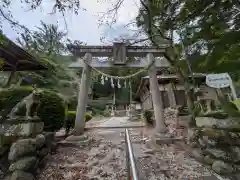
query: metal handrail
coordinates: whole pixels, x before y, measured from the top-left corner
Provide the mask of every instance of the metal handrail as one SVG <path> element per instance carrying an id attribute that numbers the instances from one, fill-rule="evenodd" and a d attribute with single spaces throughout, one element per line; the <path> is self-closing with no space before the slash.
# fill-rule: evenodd
<path id="1" fill-rule="evenodd" d="M 136 180 L 140 179 L 138 178 L 138 174 L 136 166 L 135 159 L 133 152 L 132 146 L 129 133 L 128 129 L 125 129 L 125 135 L 126 151 L 126 159 L 127 175 L 127 180 Z"/>

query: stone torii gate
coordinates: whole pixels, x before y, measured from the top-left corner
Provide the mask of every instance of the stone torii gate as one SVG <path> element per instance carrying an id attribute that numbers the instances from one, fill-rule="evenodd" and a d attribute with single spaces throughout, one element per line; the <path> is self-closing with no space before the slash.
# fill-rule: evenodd
<path id="1" fill-rule="evenodd" d="M 68 68 L 83 68 L 78 98 L 78 103 L 75 124 L 75 135 L 80 135 L 84 132 L 85 122 L 85 116 L 86 108 L 88 100 L 88 92 L 90 84 L 91 74 L 91 67 L 98 68 L 109 68 L 113 67 L 132 68 L 137 68 L 146 67 L 152 64 L 148 72 L 150 80 L 150 88 L 152 97 L 154 113 L 156 121 L 156 125 L 155 129 L 157 134 L 165 132 L 166 128 L 164 120 L 163 111 L 163 106 L 162 99 L 160 94 L 158 82 L 156 72 L 157 68 L 166 68 L 170 67 L 169 62 L 164 58 L 165 49 L 168 47 L 164 44 L 161 48 L 141 46 L 128 46 L 124 43 L 114 43 L 113 46 L 83 46 L 69 45 L 68 47 L 72 54 L 78 58 L 77 62 L 71 64 Z M 114 61 L 103 61 L 103 62 L 91 57 L 113 57 Z M 132 62 L 126 62 L 127 57 L 142 57 L 140 60 Z M 162 58 L 155 61 L 155 57 L 162 57 Z M 84 56 L 84 60 L 80 58 Z M 146 56 L 146 59 L 142 58 Z"/>

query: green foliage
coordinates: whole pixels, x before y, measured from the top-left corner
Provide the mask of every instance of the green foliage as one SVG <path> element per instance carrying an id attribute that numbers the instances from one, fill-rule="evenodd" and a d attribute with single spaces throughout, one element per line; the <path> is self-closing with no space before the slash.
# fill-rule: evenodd
<path id="1" fill-rule="evenodd" d="M 78 77 L 75 72 L 67 68 L 69 64 L 73 62 L 73 59 L 68 56 L 61 55 L 67 51 L 66 46 L 66 33 L 60 30 L 57 25 L 47 24 L 41 22 L 41 24 L 36 31 L 31 32 L 27 32 L 21 35 L 17 40 L 25 50 L 36 56 L 41 62 L 43 64 L 47 67 L 48 71 L 26 72 L 19 72 L 16 74 L 18 78 L 21 85 L 28 85 L 35 84 L 41 88 L 49 88 L 57 90 L 60 92 L 62 88 L 66 87 L 66 82 L 69 82 L 67 86 L 71 87 L 71 82 L 75 82 Z M 69 91 L 75 91 L 75 88 L 73 88 Z"/>
<path id="2" fill-rule="evenodd" d="M 28 86 L 23 87 L 15 88 L 1 89 L 0 94 L 0 104 L 1 116 L 5 116 L 10 113 L 11 109 L 21 100 L 32 92 L 32 87 L 30 86 Z"/>
<path id="3" fill-rule="evenodd" d="M 67 114 L 67 127 L 70 128 L 70 127 L 73 128 L 75 123 L 76 113 L 76 111 L 68 111 Z"/>
<path id="4" fill-rule="evenodd" d="M 16 28 L 29 32 L 29 29 L 25 26 L 17 21 L 16 20 L 12 14 L 13 7 L 16 6 L 23 8 L 24 12 L 29 11 L 29 10 L 34 11 L 40 8 L 41 9 L 46 2 L 47 1 L 41 0 L 34 0 L 28 1 L 30 0 L 19 1 L 3 0 L 1 1 L 0 12 L 0 23 L 1 29 L 3 26 L 3 22 L 8 23 L 9 27 L 10 27 L 16 30 Z M 75 13 L 77 15 L 79 11 L 78 10 L 84 8 L 80 6 L 80 0 L 76 0 L 72 1 L 73 0 L 66 0 L 62 1 L 56 0 L 58 1 L 51 1 L 50 6 L 49 8 L 52 10 L 51 14 L 60 13 L 63 17 L 61 18 L 65 18 L 66 14 L 65 13 L 70 10 L 70 11 Z"/>
<path id="5" fill-rule="evenodd" d="M 224 96 L 220 96 L 218 97 L 221 105 L 221 107 L 225 113 L 226 113 L 230 116 L 228 117 L 240 117 L 240 112 L 238 108 L 234 102 L 229 102 Z"/>
<path id="6" fill-rule="evenodd" d="M 2 31 L 0 31 L 0 45 L 3 44 L 4 38 L 3 33 L 2 35 Z"/>
<path id="7" fill-rule="evenodd" d="M 54 131 L 59 129 L 63 126 L 65 114 L 64 109 L 65 111 L 64 101 L 58 94 L 49 90 L 43 90 L 41 93 L 40 97 L 41 105 L 38 114 L 42 121 L 44 121 L 45 130 L 49 130 Z M 20 87 L 16 88 L 2 89 L 0 93 L 0 108 L 3 112 L 1 113 L 3 116 L 8 114 L 15 105 L 25 97 L 31 93 L 32 91 L 32 87 Z M 25 116 L 26 111 L 25 107 L 22 107 L 17 115 Z"/>
<path id="8" fill-rule="evenodd" d="M 216 112 L 211 112 L 203 114 L 204 115 L 200 115 L 198 116 L 207 117 L 212 117 L 218 119 L 226 119 L 228 116 L 228 114 L 224 112 L 220 111 L 214 111 Z"/>
<path id="9" fill-rule="evenodd" d="M 129 103 L 130 101 L 130 93 L 129 88 L 126 88 L 122 87 L 122 88 L 117 90 L 116 95 L 116 104 Z"/>
<path id="10" fill-rule="evenodd" d="M 0 30 L 0 45 L 2 45 L 8 43 L 9 41 L 3 33 L 1 29 Z"/>
<path id="11" fill-rule="evenodd" d="M 113 82 L 115 86 L 115 88 L 112 88 L 111 85 L 110 80 L 107 81 L 106 80 L 104 85 L 101 84 L 101 76 L 97 75 L 93 83 L 93 98 L 96 99 L 100 97 L 109 97 L 113 96 L 114 91 L 115 92 L 116 98 L 116 103 L 128 103 L 130 98 L 129 97 L 129 90 L 130 92 L 129 84 L 129 80 L 126 81 L 126 89 L 125 86 L 125 82 L 124 80 L 120 80 L 121 88 L 118 88 L 117 85 L 117 80 L 114 80 Z M 111 75 L 116 76 L 124 76 L 136 73 L 137 72 L 141 69 L 137 68 L 124 68 L 114 67 L 109 70 L 105 70 L 104 72 Z M 142 75 L 143 76 L 146 75 L 145 72 L 141 74 L 141 77 L 140 76 L 136 76 L 130 79 L 131 87 L 132 85 L 133 98 L 135 98 L 135 96 L 134 92 L 136 92 L 141 80 Z"/>
<path id="12" fill-rule="evenodd" d="M 70 128 L 70 127 L 73 128 L 75 123 L 76 115 L 76 111 L 68 111 L 67 116 L 67 120 L 68 124 L 67 122 L 67 127 Z M 85 122 L 87 122 L 92 119 L 92 115 L 91 115 L 87 113 L 85 115 Z"/>
<path id="13" fill-rule="evenodd" d="M 239 100 L 234 100 L 232 103 L 236 104 L 235 105 L 238 109 L 240 112 L 240 100 L 238 99 Z"/>
<path id="14" fill-rule="evenodd" d="M 151 1 L 143 0 L 137 19 L 139 26 L 143 27 L 145 31 L 149 36 L 152 42 L 160 44 L 160 41 L 165 40 L 169 43 L 173 38 L 172 34 L 178 35 L 179 41 L 174 45 L 180 47 L 178 55 L 175 53 L 171 55 L 177 56 L 183 59 L 187 59 L 191 64 L 194 71 L 207 72 L 227 72 L 238 73 L 240 47 L 239 46 L 240 40 L 239 36 L 240 24 L 240 16 L 239 11 L 235 8 L 239 6 L 239 1 L 235 0 L 231 1 L 223 1 L 215 0 L 211 1 L 181 0 L 165 0 L 154 2 L 156 1 Z"/>
<path id="15" fill-rule="evenodd" d="M 42 88 L 51 86 L 51 80 L 50 82 L 48 78 L 47 80 L 44 76 L 41 76 L 41 75 L 34 72 L 26 72 L 21 74 L 23 75 L 22 78 L 19 80 L 21 81 L 20 84 L 22 86 L 29 86 L 33 84 L 37 84 L 39 86 L 37 87 L 42 87 Z"/>
<path id="16" fill-rule="evenodd" d="M 153 125 L 154 124 L 153 117 L 153 112 L 148 110 L 145 110 L 143 115 L 146 121 L 149 125 Z"/>
<path id="17" fill-rule="evenodd" d="M 57 64 L 59 63 L 57 62 L 53 62 L 56 60 L 53 58 L 41 58 L 41 63 L 42 63 L 46 66 L 48 70 L 47 71 L 31 72 L 18 72 L 17 75 L 19 79 L 20 83 L 18 84 L 23 85 L 28 85 L 35 84 L 39 87 L 44 88 L 53 88 L 57 90 L 59 90 L 67 86 L 71 87 L 72 83 L 70 83 L 74 81 L 77 79 L 77 75 L 66 67 L 66 65 Z M 76 91 L 74 87 L 72 87 L 72 91 Z"/>
<path id="18" fill-rule="evenodd" d="M 85 115 L 85 120 L 86 122 L 92 119 L 92 115 L 87 113 Z"/>
<path id="19" fill-rule="evenodd" d="M 186 92 L 189 112 L 191 115 L 191 124 L 194 125 L 194 104 L 190 87 L 190 85 L 195 85 L 195 83 L 186 81 L 188 75 L 191 75 L 192 72 L 219 73 L 224 72 L 228 72 L 236 77 L 240 76 L 239 66 L 240 60 L 239 56 L 240 48 L 239 44 L 240 42 L 240 17 L 239 10 L 235 10 L 239 5 L 239 1 L 235 0 L 229 1 L 223 1 L 215 0 L 211 1 L 199 0 L 167 0 L 155 1 L 141 0 L 141 5 L 137 19 L 138 26 L 142 28 L 148 36 L 154 46 L 160 46 L 163 44 L 169 44 L 165 56 L 172 66 L 180 78 L 180 83 L 184 83 Z M 232 111 L 230 116 L 238 116 L 236 111 Z"/>
<path id="20" fill-rule="evenodd" d="M 107 110 L 103 110 L 105 111 L 101 111 L 99 114 L 105 117 L 110 117 L 111 116 L 111 112 Z"/>
<path id="21" fill-rule="evenodd" d="M 46 54 L 49 57 L 56 54 L 59 54 L 66 51 L 66 47 L 63 41 L 67 34 L 65 32 L 61 31 L 60 31 L 58 26 L 53 24 L 47 24 L 42 21 L 41 20 L 41 25 L 37 27 L 37 30 L 31 33 L 29 32 L 22 33 L 19 38 L 17 38 L 18 43 L 25 47 L 30 51 L 34 51 L 36 53 Z"/>
<path id="22" fill-rule="evenodd" d="M 93 87 L 92 92 L 93 90 L 94 99 L 96 99 L 100 97 L 108 97 L 111 93 L 112 95 L 113 90 L 110 86 L 109 82 L 106 82 L 104 85 L 100 84 L 102 83 L 97 81 L 93 83 Z"/>
<path id="23" fill-rule="evenodd" d="M 75 111 L 77 107 L 78 101 L 78 97 L 75 96 L 75 97 L 70 98 L 68 101 L 68 109 L 72 111 Z"/>
<path id="24" fill-rule="evenodd" d="M 50 130 L 53 131 L 60 129 L 62 127 L 63 127 L 65 115 L 65 108 L 64 101 L 59 95 L 54 92 L 47 90 L 46 90 L 41 93 L 41 107 L 39 111 L 39 115 L 42 120 L 44 121 L 44 124 L 47 128 L 48 126 Z"/>
<path id="25" fill-rule="evenodd" d="M 4 59 L 1 59 L 0 57 L 0 71 L 2 71 L 4 64 Z"/>
<path id="26" fill-rule="evenodd" d="M 92 113 L 95 117 L 96 114 L 96 116 L 100 115 L 106 117 L 110 117 L 110 116 L 111 112 L 110 114 L 109 110 L 104 109 L 106 110 L 100 110 L 95 108 L 91 108 L 92 112 Z"/>
<path id="27" fill-rule="evenodd" d="M 93 102 L 88 105 L 92 108 L 90 109 L 94 109 L 100 111 L 104 111 L 106 107 L 107 103 L 105 102 Z"/>

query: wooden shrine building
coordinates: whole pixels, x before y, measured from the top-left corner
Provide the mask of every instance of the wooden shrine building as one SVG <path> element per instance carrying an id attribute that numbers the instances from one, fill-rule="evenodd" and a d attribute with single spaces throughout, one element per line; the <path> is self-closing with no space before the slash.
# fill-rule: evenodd
<path id="1" fill-rule="evenodd" d="M 38 59 L 27 52 L 13 42 L 7 38 L 5 37 L 3 42 L 0 42 L 0 60 L 4 61 L 3 62 L 3 64 L 1 68 L 2 71 L 29 71 L 42 70 L 46 70 L 47 68 L 43 65 L 40 63 Z"/>
<path id="2" fill-rule="evenodd" d="M 0 44 L 0 71 L 6 72 L 10 72 L 10 74 L 6 83 L 4 86 L 9 86 L 14 75 L 16 71 L 32 71 L 43 70 L 47 70 L 47 68 L 42 64 L 40 62 L 37 58 L 27 52 L 10 40 L 6 37 L 4 35 L 4 39 Z"/>
<path id="3" fill-rule="evenodd" d="M 182 106 L 187 107 L 187 101 L 186 99 L 184 85 L 179 83 L 179 80 L 177 76 L 173 74 L 161 74 L 156 77 L 158 78 L 159 90 L 163 100 L 163 107 L 165 108 L 177 106 Z M 197 88 L 199 92 L 199 96 L 196 98 L 200 99 L 204 99 L 208 100 L 210 99 L 214 100 L 214 102 L 218 103 L 218 100 L 217 95 L 215 89 L 208 87 L 205 83 L 206 75 L 201 73 L 194 73 L 194 77 Z M 141 105 L 143 110 L 152 110 L 153 108 L 152 102 L 152 98 L 149 86 L 149 78 L 149 76 L 142 77 L 141 82 L 138 88 L 137 95 L 141 101 Z"/>

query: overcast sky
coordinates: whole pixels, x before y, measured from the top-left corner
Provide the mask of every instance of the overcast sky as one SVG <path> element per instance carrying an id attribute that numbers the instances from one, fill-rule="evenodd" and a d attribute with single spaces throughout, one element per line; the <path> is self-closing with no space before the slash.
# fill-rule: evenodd
<path id="1" fill-rule="evenodd" d="M 85 11 L 79 11 L 78 16 L 71 12 L 66 13 L 66 18 L 68 30 L 68 37 L 72 40 L 79 40 L 85 42 L 89 45 L 96 45 L 101 44 L 100 38 L 106 35 L 108 39 L 113 39 L 123 34 L 125 35 L 129 33 L 124 26 L 135 18 L 137 14 L 139 5 L 139 0 L 125 0 L 119 11 L 119 12 L 116 24 L 114 25 L 114 29 L 110 29 L 110 28 L 106 26 L 98 27 L 99 13 L 102 12 L 106 12 L 108 8 L 110 8 L 112 3 L 113 3 L 117 0 L 81 0 L 81 6 L 87 10 Z M 58 24 L 62 30 L 66 30 L 66 28 L 62 15 L 58 14 L 51 15 L 49 14 L 52 10 L 53 5 L 51 0 L 44 0 L 40 8 L 34 11 L 27 11 L 27 7 L 23 7 L 19 0 L 12 0 L 12 5 L 11 9 L 14 18 L 22 24 L 26 25 L 28 28 L 33 29 L 40 24 L 41 19 L 42 20 L 47 23 Z M 3 30 L 4 34 L 11 39 L 15 40 L 18 35 L 17 34 L 6 21 L 3 24 Z"/>

